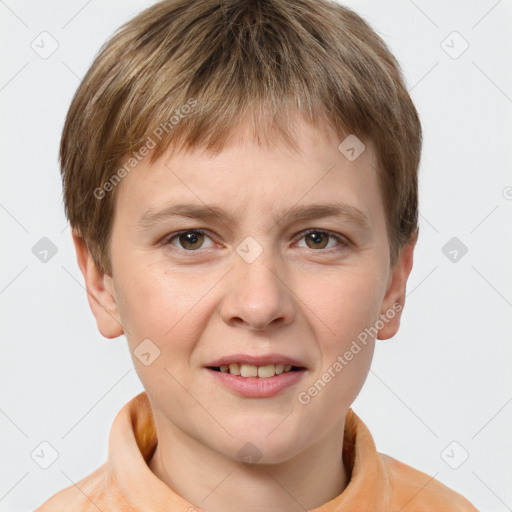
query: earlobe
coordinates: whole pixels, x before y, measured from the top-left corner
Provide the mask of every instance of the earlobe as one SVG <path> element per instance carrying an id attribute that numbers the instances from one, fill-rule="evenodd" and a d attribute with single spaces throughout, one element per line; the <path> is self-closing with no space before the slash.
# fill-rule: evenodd
<path id="1" fill-rule="evenodd" d="M 116 298 L 112 280 L 113 279 L 98 269 L 91 256 L 83 239 L 73 231 L 72 235 L 77 257 L 77 261 L 80 269 L 84 277 L 87 293 L 87 297 L 91 310 L 95 317 L 100 333 L 106 338 L 110 339 L 115 338 L 123 334 L 124 330 L 119 317 Z"/>
<path id="2" fill-rule="evenodd" d="M 406 284 L 413 265 L 413 253 L 417 241 L 418 233 L 417 231 L 412 240 L 403 247 L 395 265 L 392 269 L 386 293 L 382 303 L 380 314 L 381 325 L 384 324 L 382 328 L 378 331 L 377 339 L 384 340 L 393 337 L 398 331 L 400 324 L 401 315 L 405 304 Z"/>

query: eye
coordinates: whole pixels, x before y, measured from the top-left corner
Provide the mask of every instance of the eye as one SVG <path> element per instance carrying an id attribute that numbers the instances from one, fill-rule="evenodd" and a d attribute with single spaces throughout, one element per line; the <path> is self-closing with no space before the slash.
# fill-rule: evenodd
<path id="1" fill-rule="evenodd" d="M 172 242 L 176 239 L 182 247 L 177 247 L 184 249 L 189 252 L 194 251 L 200 249 L 203 244 L 205 237 L 211 240 L 209 236 L 202 230 L 186 230 L 177 233 L 173 235 L 165 241 L 165 245 L 172 245 L 176 247 Z M 214 246 L 213 242 L 210 247 Z"/>
<path id="2" fill-rule="evenodd" d="M 215 247 L 215 244 L 209 236 L 202 229 L 196 229 L 192 230 L 184 230 L 171 235 L 162 243 L 165 245 L 171 245 L 176 248 L 185 250 L 187 252 L 194 252 L 201 248 L 206 249 Z M 327 249 L 328 250 L 333 248 L 333 246 L 328 247 L 329 241 L 338 241 L 339 248 L 334 247 L 334 250 L 340 250 L 349 245 L 348 240 L 343 237 L 324 230 L 316 229 L 310 229 L 302 234 L 301 239 L 306 239 L 306 248 L 317 250 Z M 205 239 L 209 239 L 211 242 L 209 246 L 204 246 Z M 175 240 L 179 245 L 174 244 Z"/>
<path id="3" fill-rule="evenodd" d="M 341 248 L 345 247 L 349 245 L 348 241 L 344 237 L 337 235 L 333 234 L 327 231 L 316 229 L 310 229 L 303 233 L 301 237 L 306 239 L 307 248 L 314 249 L 325 249 L 328 243 L 328 239 L 333 239 L 339 242 Z M 327 248 L 332 249 L 332 246 Z"/>

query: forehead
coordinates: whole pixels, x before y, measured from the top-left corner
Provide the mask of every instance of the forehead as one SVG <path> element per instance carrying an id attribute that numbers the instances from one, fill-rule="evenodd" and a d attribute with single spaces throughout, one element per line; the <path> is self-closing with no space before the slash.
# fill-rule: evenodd
<path id="1" fill-rule="evenodd" d="M 348 205 L 348 209 L 365 211 L 370 219 L 380 213 L 381 200 L 377 182 L 376 159 L 373 146 L 370 141 L 363 142 L 352 138 L 342 139 L 332 131 L 318 130 L 306 123 L 298 122 L 294 128 L 295 148 L 282 143 L 274 144 L 258 143 L 243 126 L 225 145 L 220 152 L 212 152 L 202 148 L 176 151 L 150 163 L 148 157 L 141 161 L 119 186 L 116 211 L 128 212 L 132 225 L 142 223 L 176 203 L 194 204 L 204 209 L 211 205 L 211 213 L 224 211 L 236 218 L 257 208 L 260 215 L 267 214 L 274 219 L 293 206 L 298 214 L 298 205 L 318 203 L 342 203 Z M 357 158 L 353 159 L 355 150 Z"/>

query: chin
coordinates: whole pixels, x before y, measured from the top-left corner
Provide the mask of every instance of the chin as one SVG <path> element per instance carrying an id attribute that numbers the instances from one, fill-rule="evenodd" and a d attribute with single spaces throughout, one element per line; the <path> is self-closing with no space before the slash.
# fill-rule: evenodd
<path id="1" fill-rule="evenodd" d="M 246 429 L 237 435 L 233 431 L 234 439 L 229 441 L 230 447 L 227 453 L 230 453 L 233 460 L 255 464 L 277 464 L 288 461 L 301 451 L 301 443 L 302 439 L 293 436 L 292 433 L 285 430 L 279 431 L 280 427 L 275 427 L 280 423 L 275 421 L 272 425 L 268 424 L 263 425 L 251 432 Z"/>

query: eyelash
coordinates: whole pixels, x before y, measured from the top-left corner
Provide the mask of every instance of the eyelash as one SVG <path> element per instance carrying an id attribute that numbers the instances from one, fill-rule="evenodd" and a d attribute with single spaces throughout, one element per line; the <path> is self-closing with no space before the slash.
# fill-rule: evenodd
<path id="1" fill-rule="evenodd" d="M 322 249 L 314 250 L 316 249 L 311 249 L 311 251 L 329 253 L 338 251 L 346 248 L 351 244 L 345 237 L 336 234 L 332 232 L 320 229 L 311 228 L 301 233 L 302 234 L 299 240 L 312 233 L 318 233 L 323 234 L 338 241 L 341 247 L 336 248 Z M 165 246 L 170 245 L 172 246 L 171 242 L 182 234 L 191 233 L 199 233 L 204 235 L 211 239 L 212 237 L 208 235 L 208 232 L 202 229 L 190 229 L 186 230 L 182 230 L 172 234 L 164 240 L 162 244 Z M 200 249 L 190 250 L 172 247 L 185 253 L 192 253 L 191 255 L 201 250 Z"/>

